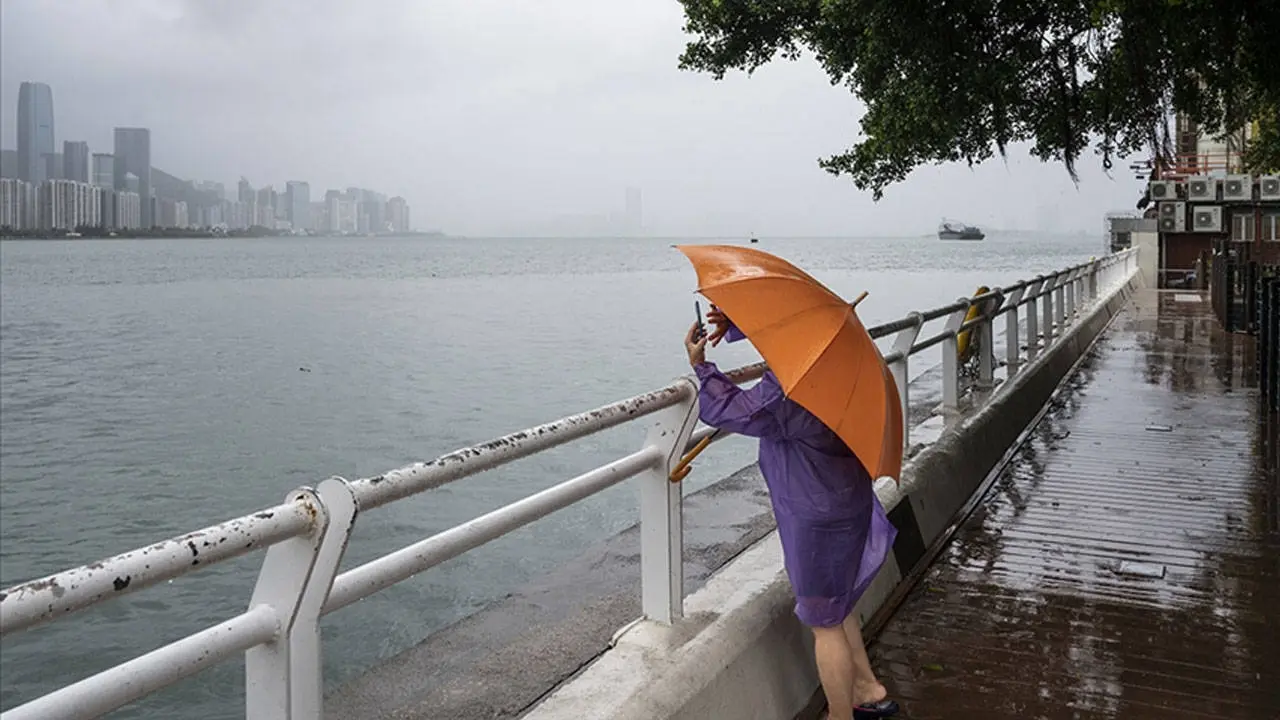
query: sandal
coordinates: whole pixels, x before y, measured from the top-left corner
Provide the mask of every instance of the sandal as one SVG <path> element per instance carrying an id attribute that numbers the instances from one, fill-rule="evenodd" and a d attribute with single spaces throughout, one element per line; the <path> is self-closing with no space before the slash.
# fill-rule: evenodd
<path id="1" fill-rule="evenodd" d="M 899 710 L 899 705 L 894 700 L 887 699 L 871 703 L 865 703 L 854 708 L 854 720 L 871 720 L 890 717 L 897 714 Z"/>

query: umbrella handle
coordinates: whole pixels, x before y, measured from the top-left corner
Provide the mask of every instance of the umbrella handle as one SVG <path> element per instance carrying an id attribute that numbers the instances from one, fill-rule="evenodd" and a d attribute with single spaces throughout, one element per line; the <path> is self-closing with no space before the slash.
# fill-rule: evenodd
<path id="1" fill-rule="evenodd" d="M 701 440 L 685 455 L 680 460 L 677 464 L 671 471 L 669 477 L 669 481 L 673 483 L 677 483 L 683 480 L 691 471 L 691 463 L 700 453 L 706 449 L 719 433 L 719 428 L 716 431 Z"/>

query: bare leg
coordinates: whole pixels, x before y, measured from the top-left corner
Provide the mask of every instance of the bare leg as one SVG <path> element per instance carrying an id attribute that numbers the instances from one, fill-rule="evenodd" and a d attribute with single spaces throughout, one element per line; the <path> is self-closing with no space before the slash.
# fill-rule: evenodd
<path id="1" fill-rule="evenodd" d="M 872 703 L 885 699 L 888 691 L 878 680 L 872 670 L 861 633 L 859 619 L 856 613 L 852 613 L 843 621 L 843 632 L 850 650 L 851 669 L 853 681 L 852 702 L 854 706 L 865 703 Z"/>
<path id="2" fill-rule="evenodd" d="M 816 661 L 821 682 L 828 704 L 829 717 L 835 720 L 844 720 L 853 716 L 854 698 L 853 699 L 855 671 L 852 651 L 845 633 L 840 626 L 826 628 L 814 627 L 815 649 Z"/>

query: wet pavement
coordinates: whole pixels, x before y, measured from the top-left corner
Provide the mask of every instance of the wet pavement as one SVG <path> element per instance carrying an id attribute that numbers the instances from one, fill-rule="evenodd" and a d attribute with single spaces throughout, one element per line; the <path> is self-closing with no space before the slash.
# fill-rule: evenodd
<path id="1" fill-rule="evenodd" d="M 1202 296 L 1143 290 L 1107 330 L 984 498 L 872 643 L 872 663 L 902 707 L 901 719 L 1214 718 L 1273 720 L 1280 718 L 1280 519 L 1277 511 L 1280 420 L 1260 414 L 1252 338 L 1223 334 Z"/>

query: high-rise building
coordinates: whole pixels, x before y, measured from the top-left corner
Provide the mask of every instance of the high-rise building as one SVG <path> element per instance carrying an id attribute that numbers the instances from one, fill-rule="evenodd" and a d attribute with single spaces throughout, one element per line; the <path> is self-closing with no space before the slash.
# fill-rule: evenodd
<path id="1" fill-rule="evenodd" d="M 16 230 L 27 230 L 36 229 L 37 225 L 36 203 L 37 199 L 36 189 L 31 183 L 15 178 L 2 178 L 0 182 L 0 226 Z"/>
<path id="2" fill-rule="evenodd" d="M 114 156 L 106 153 L 94 153 L 92 156 L 92 183 L 97 186 L 104 188 L 115 188 L 114 167 Z"/>
<path id="3" fill-rule="evenodd" d="M 141 198 L 137 192 L 116 190 L 115 194 L 116 198 L 116 227 L 125 230 L 141 228 Z"/>
<path id="4" fill-rule="evenodd" d="M 72 231 L 84 226 L 95 227 L 101 225 L 100 195 L 94 186 L 69 180 L 58 179 L 44 181 L 39 188 L 39 228 L 44 229 L 51 229 Z"/>
<path id="5" fill-rule="evenodd" d="M 0 178 L 8 178 L 19 179 L 19 169 L 18 154 L 16 150 L 5 149 L 0 151 Z"/>
<path id="6" fill-rule="evenodd" d="M 17 129 L 17 138 L 19 162 L 19 178 L 34 184 L 42 182 L 46 177 L 45 156 L 54 153 L 54 114 L 51 88 L 47 84 L 35 82 L 22 82 L 19 91 Z"/>
<path id="7" fill-rule="evenodd" d="M 157 198 L 158 216 L 156 226 L 164 228 L 186 228 L 190 226 L 189 208 L 186 202 L 167 198 Z"/>
<path id="8" fill-rule="evenodd" d="M 238 183 L 238 191 L 237 200 L 242 203 L 250 203 L 254 202 L 254 189 L 246 178 L 241 177 Z"/>
<path id="9" fill-rule="evenodd" d="M 315 201 L 310 204 L 310 223 L 307 229 L 318 232 L 322 232 L 327 231 L 329 225 L 328 212 L 328 204 L 324 201 Z"/>
<path id="10" fill-rule="evenodd" d="M 99 197 L 98 203 L 100 208 L 100 227 L 112 229 L 118 228 L 118 209 L 116 193 L 109 185 L 105 186 L 95 183 L 94 188 Z"/>
<path id="11" fill-rule="evenodd" d="M 114 162 L 115 186 L 117 190 L 129 190 L 125 183 L 127 173 L 136 176 L 138 183 L 137 191 L 141 202 L 141 227 L 152 227 L 154 222 L 152 195 L 151 148 L 150 130 L 146 128 L 118 128 L 114 128 Z"/>
<path id="12" fill-rule="evenodd" d="M 253 221 L 254 225 L 267 228 L 276 228 L 276 210 L 277 194 L 271 185 L 256 190 L 256 204 Z"/>
<path id="13" fill-rule="evenodd" d="M 308 182 L 299 181 L 288 181 L 286 185 L 286 204 L 287 210 L 286 219 L 291 223 L 293 228 L 298 230 L 309 229 L 311 225 L 310 219 L 311 207 Z"/>
<path id="14" fill-rule="evenodd" d="M 409 206 L 403 197 L 396 196 L 387 201 L 386 205 L 387 215 L 387 220 L 393 232 L 409 232 L 410 228 Z"/>
<path id="15" fill-rule="evenodd" d="M 64 166 L 63 155 L 60 153 L 49 153 L 44 155 L 44 164 L 45 168 L 44 175 L 44 180 L 65 179 L 63 176 Z"/>
<path id="16" fill-rule="evenodd" d="M 62 175 L 63 179 L 84 183 L 90 183 L 89 147 L 86 141 L 64 141 L 62 158 L 63 162 L 63 170 Z"/>

